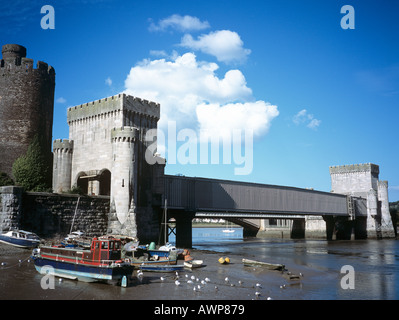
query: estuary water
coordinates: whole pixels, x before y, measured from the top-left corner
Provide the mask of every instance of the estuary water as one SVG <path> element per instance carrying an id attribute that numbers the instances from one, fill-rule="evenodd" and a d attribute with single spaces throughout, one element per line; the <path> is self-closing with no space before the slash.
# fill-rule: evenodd
<path id="1" fill-rule="evenodd" d="M 12 249 L 4 244 L 0 246 L 0 300 L 21 300 L 25 299 L 44 300 L 100 300 L 104 299 L 119 300 L 156 300 L 156 304 L 168 300 L 269 300 L 348 300 L 352 299 L 371 300 L 397 300 L 399 296 L 399 240 L 367 240 L 345 241 L 275 239 L 243 238 L 242 229 L 238 228 L 233 233 L 222 233 L 223 228 L 193 228 L 193 247 L 190 251 L 193 257 L 204 261 L 205 267 L 191 270 L 186 269 L 179 274 L 180 285 L 175 285 L 175 274 L 144 273 L 144 277 L 137 277 L 136 270 L 127 288 L 101 283 L 88 283 L 64 279 L 55 279 L 52 288 L 42 288 L 43 277 L 35 270 L 33 262 L 29 260 L 30 251 L 19 249 Z M 284 264 L 287 270 L 293 274 L 302 274 L 299 280 L 286 279 L 287 272 L 272 271 L 242 265 L 242 258 Z M 217 261 L 222 256 L 230 258 L 231 263 L 223 266 Z M 187 282 L 192 276 L 196 279 L 193 284 Z M 211 280 L 205 284 L 199 282 L 206 278 Z M 348 268 L 343 266 L 350 266 L 352 272 L 347 272 Z M 257 282 L 262 287 L 256 287 Z M 194 290 L 199 285 L 200 289 Z"/>
<path id="2" fill-rule="evenodd" d="M 242 228 L 236 228 L 234 233 L 222 233 L 223 228 L 193 228 L 193 247 L 200 250 L 206 250 L 246 257 L 250 256 L 255 260 L 286 264 L 287 269 L 293 268 L 297 271 L 311 276 L 312 280 L 306 283 L 304 275 L 302 282 L 302 289 L 293 296 L 299 299 L 360 299 L 393 300 L 399 299 L 399 241 L 391 239 L 383 240 L 331 241 L 323 240 L 308 240 L 243 238 Z M 349 267 L 353 268 L 354 279 L 351 283 L 349 277 Z M 353 284 L 354 288 L 346 288 Z"/>

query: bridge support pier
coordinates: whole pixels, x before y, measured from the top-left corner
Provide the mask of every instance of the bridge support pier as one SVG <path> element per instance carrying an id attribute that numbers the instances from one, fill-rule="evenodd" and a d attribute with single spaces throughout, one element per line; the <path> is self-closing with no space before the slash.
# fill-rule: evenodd
<path id="1" fill-rule="evenodd" d="M 294 239 L 300 239 L 305 238 L 305 219 L 293 219 L 293 222 L 291 232 L 291 238 Z"/>

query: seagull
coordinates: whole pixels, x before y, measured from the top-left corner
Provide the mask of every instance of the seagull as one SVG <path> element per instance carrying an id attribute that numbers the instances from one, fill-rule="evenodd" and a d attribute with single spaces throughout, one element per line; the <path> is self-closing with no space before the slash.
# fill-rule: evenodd
<path id="1" fill-rule="evenodd" d="M 201 284 L 203 284 L 203 285 L 207 283 L 203 280 L 201 280 Z"/>
<path id="2" fill-rule="evenodd" d="M 215 284 L 215 290 L 218 290 L 218 288 Z"/>
<path id="3" fill-rule="evenodd" d="M 197 291 L 196 286 L 195 288 L 194 286 L 193 291 Z"/>
<path id="4" fill-rule="evenodd" d="M 239 285 L 242 285 L 242 281 L 240 280 L 238 281 Z"/>
<path id="5" fill-rule="evenodd" d="M 257 291 L 256 293 L 255 291 L 255 294 L 258 298 L 261 294 L 261 293 Z"/>
<path id="6" fill-rule="evenodd" d="M 176 276 L 179 276 L 179 274 L 176 270 L 176 274 L 175 272 Z"/>
<path id="7" fill-rule="evenodd" d="M 303 277 L 303 275 L 300 271 L 299 276 Z"/>
<path id="8" fill-rule="evenodd" d="M 259 287 L 260 289 L 261 285 L 260 283 L 256 283 L 256 287 Z"/>
<path id="9" fill-rule="evenodd" d="M 6 265 L 6 262 L 2 262 L 1 265 L 4 266 Z"/>
<path id="10" fill-rule="evenodd" d="M 210 282 L 210 279 L 209 278 L 205 278 L 206 283 L 207 282 Z"/>
<path id="11" fill-rule="evenodd" d="M 175 282 L 176 286 L 179 286 L 180 284 L 180 283 L 177 279 Z"/>
<path id="12" fill-rule="evenodd" d="M 59 279 L 60 284 L 63 280 L 62 278 L 59 278 Z"/>
<path id="13" fill-rule="evenodd" d="M 229 278 L 227 276 L 225 279 L 226 282 L 229 282 Z"/>
<path id="14" fill-rule="evenodd" d="M 22 261 L 21 259 L 18 260 L 20 264 Z"/>
<path id="15" fill-rule="evenodd" d="M 284 285 L 280 285 L 280 289 L 283 289 L 287 286 Z"/>
<path id="16" fill-rule="evenodd" d="M 199 282 L 201 280 L 198 278 L 196 278 L 196 282 Z"/>
<path id="17" fill-rule="evenodd" d="M 267 300 L 274 300 L 270 297 L 268 297 Z"/>
<path id="18" fill-rule="evenodd" d="M 191 280 L 195 280 L 195 276 L 193 274 L 191 277 Z"/>
<path id="19" fill-rule="evenodd" d="M 188 284 L 192 284 L 194 282 L 192 280 L 188 280 L 187 282 Z"/>
<path id="20" fill-rule="evenodd" d="M 201 288 L 201 286 L 199 285 L 197 285 L 198 290 L 202 289 Z"/>
<path id="21" fill-rule="evenodd" d="M 165 279 L 165 278 L 161 276 L 160 279 L 162 281 L 166 280 Z"/>
<path id="22" fill-rule="evenodd" d="M 188 278 L 188 274 L 185 274 L 185 277 Z"/>

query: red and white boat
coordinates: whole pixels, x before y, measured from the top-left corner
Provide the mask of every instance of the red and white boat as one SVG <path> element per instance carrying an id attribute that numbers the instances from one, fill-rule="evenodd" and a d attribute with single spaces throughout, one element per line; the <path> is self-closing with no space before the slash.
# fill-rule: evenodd
<path id="1" fill-rule="evenodd" d="M 77 247 L 66 247 L 62 245 L 54 246 L 41 246 L 32 256 L 37 271 L 42 274 L 47 274 L 49 269 L 53 271 L 55 276 L 84 281 L 88 282 L 103 281 L 116 281 L 121 280 L 125 275 L 128 280 L 132 273 L 135 267 L 121 259 L 122 240 L 111 236 L 106 237 L 94 238 L 93 237 L 90 250 Z"/>

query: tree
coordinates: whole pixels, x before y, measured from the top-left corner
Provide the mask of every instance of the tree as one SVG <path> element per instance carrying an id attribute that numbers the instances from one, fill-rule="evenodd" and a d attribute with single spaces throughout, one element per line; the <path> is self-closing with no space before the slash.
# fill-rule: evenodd
<path id="1" fill-rule="evenodd" d="M 7 175 L 8 174 L 4 172 L 0 172 L 0 186 L 5 186 L 14 185 L 14 181 Z"/>
<path id="2" fill-rule="evenodd" d="M 16 184 L 22 186 L 27 191 L 48 191 L 51 186 L 51 157 L 49 160 L 48 154 L 43 147 L 44 143 L 42 143 L 38 135 L 35 135 L 25 155 L 18 158 L 13 165 L 12 171 Z"/>

